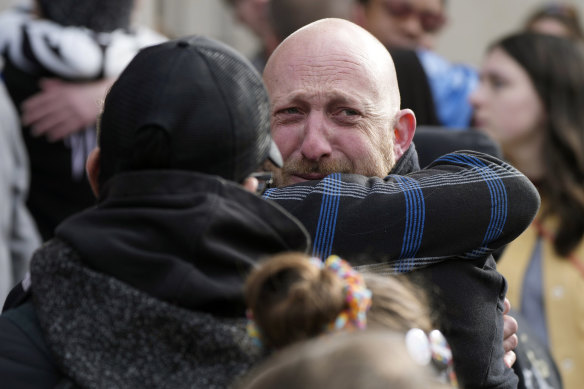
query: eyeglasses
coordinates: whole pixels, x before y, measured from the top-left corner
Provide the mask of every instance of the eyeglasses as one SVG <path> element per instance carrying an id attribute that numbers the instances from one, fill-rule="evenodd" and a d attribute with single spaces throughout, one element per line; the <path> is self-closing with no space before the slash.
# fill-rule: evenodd
<path id="1" fill-rule="evenodd" d="M 410 2 L 402 0 L 385 0 L 384 3 L 385 7 L 390 14 L 398 18 L 406 18 L 414 15 L 417 16 L 424 31 L 429 32 L 435 32 L 443 26 L 446 20 L 445 15 L 441 12 L 435 12 L 424 10 L 421 11 L 414 8 Z"/>

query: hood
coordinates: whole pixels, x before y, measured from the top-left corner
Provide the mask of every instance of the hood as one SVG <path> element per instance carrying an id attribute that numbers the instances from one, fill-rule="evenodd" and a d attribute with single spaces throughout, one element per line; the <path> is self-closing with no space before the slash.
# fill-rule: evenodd
<path id="1" fill-rule="evenodd" d="M 404 175 L 420 170 L 418 155 L 416 148 L 413 142 L 411 144 L 404 154 L 399 158 L 389 174 Z"/>
<path id="2" fill-rule="evenodd" d="M 64 242 L 54 239 L 36 252 L 30 270 L 34 281 L 33 302 L 46 342 L 63 377 L 58 388 L 226 388 L 235 379 L 245 373 L 262 355 L 246 332 L 246 319 L 220 317 L 207 313 L 184 309 L 162 301 L 134 288 L 115 278 L 88 268 L 80 260 L 79 254 Z"/>
<path id="3" fill-rule="evenodd" d="M 108 274 L 152 296 L 182 307 L 227 316 L 240 316 L 244 311 L 242 289 L 246 276 L 259 260 L 282 251 L 307 251 L 310 244 L 309 236 L 298 221 L 278 206 L 242 189 L 239 185 L 211 176 L 189 172 L 145 171 L 121 174 L 111 179 L 104 187 L 98 205 L 63 222 L 56 230 L 56 236 L 69 244 L 79 255 L 84 265 L 103 273 Z"/>

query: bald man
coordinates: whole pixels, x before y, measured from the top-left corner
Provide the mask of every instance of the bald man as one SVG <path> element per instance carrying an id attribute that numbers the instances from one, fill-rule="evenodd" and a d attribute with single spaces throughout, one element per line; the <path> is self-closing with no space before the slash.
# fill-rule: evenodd
<path id="1" fill-rule="evenodd" d="M 512 167 L 494 158 L 471 152 L 454 153 L 442 157 L 425 169 L 420 171 L 412 141 L 416 123 L 413 111 L 400 109 L 400 98 L 392 59 L 384 46 L 365 30 L 347 21 L 336 19 L 326 19 L 311 24 L 295 32 L 279 46 L 269 60 L 263 77 L 270 95 L 272 133 L 284 159 L 283 170 L 274 169 L 275 188 L 267 190 L 264 197 L 273 199 L 302 221 L 313 237 L 313 256 L 325 257 L 332 253 L 344 256 L 354 264 L 380 272 L 406 272 L 423 283 L 440 312 L 441 327 L 453 349 L 456 369 L 462 386 L 466 388 L 515 388 L 518 380 L 503 361 L 503 317 L 506 282 L 495 270 L 495 263 L 490 253 L 518 236 L 531 222 L 539 206 L 537 191 L 524 176 Z"/>
<path id="2" fill-rule="evenodd" d="M 312 179 L 321 179 L 330 173 L 339 172 L 384 177 L 409 146 L 413 136 L 416 122 L 413 112 L 408 109 L 400 110 L 400 96 L 394 67 L 390 55 L 380 43 L 369 34 L 355 25 L 339 19 L 329 19 L 323 22 L 317 22 L 293 35 L 282 43 L 269 60 L 264 73 L 264 80 L 268 89 L 272 106 L 272 127 L 273 135 L 283 155 L 289 156 L 284 170 L 276 172 L 276 183 L 278 187 Z M 319 38 L 307 44 L 306 39 L 313 36 Z M 331 128 L 326 132 L 323 127 L 329 123 Z M 351 44 L 340 44 L 345 41 Z"/>

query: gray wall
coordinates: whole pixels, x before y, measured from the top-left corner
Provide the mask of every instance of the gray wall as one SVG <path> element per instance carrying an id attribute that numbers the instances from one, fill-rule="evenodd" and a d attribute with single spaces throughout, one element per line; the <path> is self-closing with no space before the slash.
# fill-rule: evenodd
<path id="1" fill-rule="evenodd" d="M 525 18 L 536 8 L 542 4 L 546 4 L 550 1 L 538 0 L 448 0 L 449 23 L 441 35 L 437 50 L 451 60 L 469 63 L 475 65 L 479 65 L 485 48 L 494 40 L 508 33 L 512 32 L 523 24 Z M 584 0 L 566 0 L 563 2 L 574 4 L 579 10 L 582 23 L 584 24 Z"/>
<path id="2" fill-rule="evenodd" d="M 449 22 L 439 40 L 437 51 L 453 61 L 463 62 L 479 66 L 485 47 L 493 40 L 518 28 L 532 9 L 547 1 L 541 0 L 448 0 Z M 251 55 L 257 48 L 257 44 L 252 35 L 235 21 L 222 0 L 139 0 L 142 4 L 137 18 L 139 22 L 152 26 L 171 36 L 177 36 L 197 33 L 207 35 L 224 41 L 237 48 L 247 55 Z M 580 0 L 566 0 L 566 2 L 574 4 L 580 8 L 581 17 L 584 13 L 584 2 Z M 0 0 L 0 10 L 18 1 L 19 0 Z"/>

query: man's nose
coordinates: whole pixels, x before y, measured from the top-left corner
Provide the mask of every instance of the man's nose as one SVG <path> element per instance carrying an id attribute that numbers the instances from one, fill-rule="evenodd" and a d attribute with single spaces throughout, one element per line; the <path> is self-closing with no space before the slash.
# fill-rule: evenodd
<path id="1" fill-rule="evenodd" d="M 328 128 L 326 120 L 323 113 L 314 111 L 309 114 L 309 116 L 305 126 L 304 135 L 301 147 L 302 156 L 308 160 L 317 161 L 324 157 L 331 156 L 332 148 L 330 143 L 331 129 Z"/>

